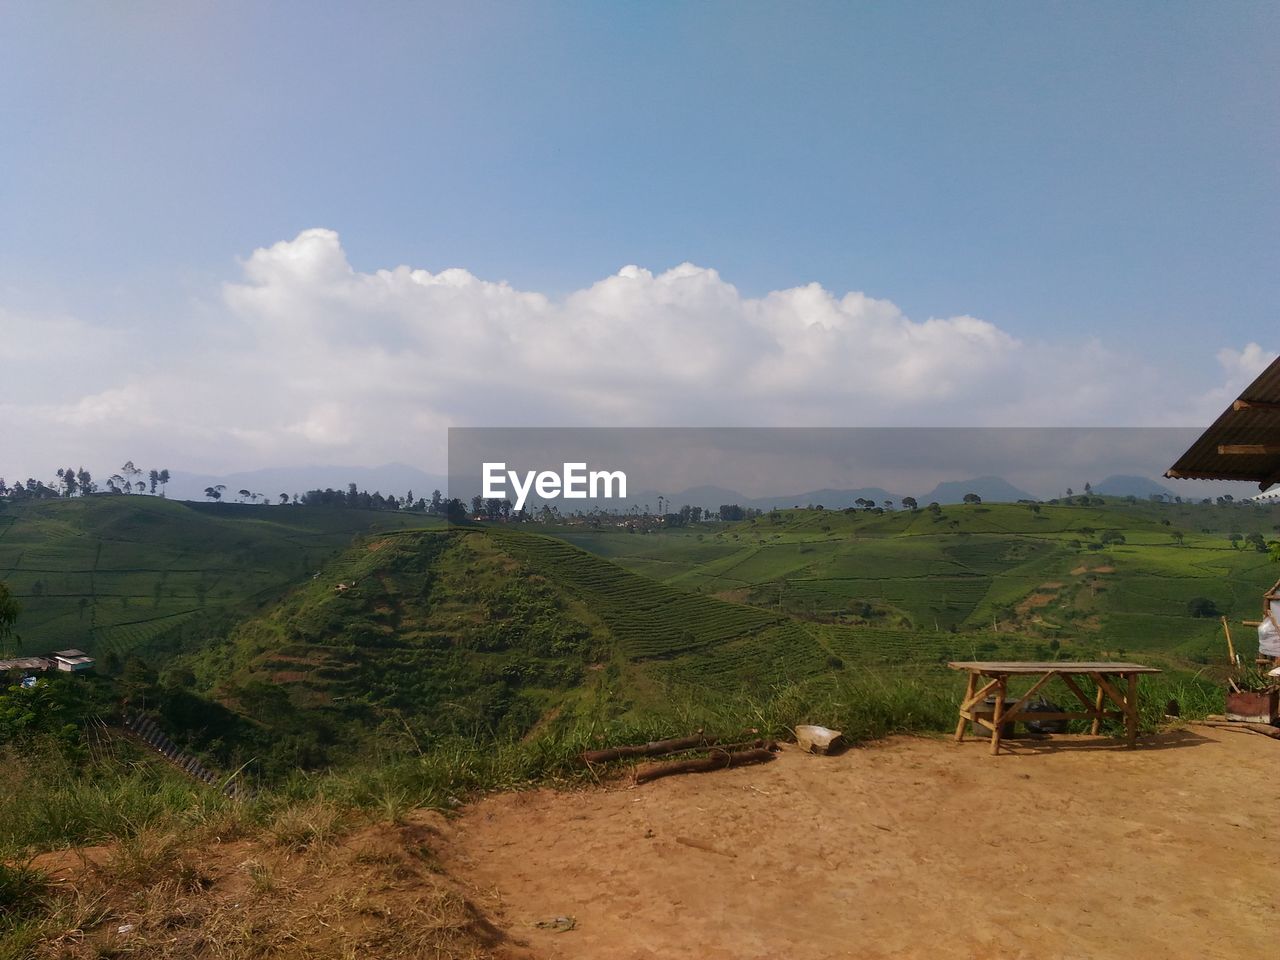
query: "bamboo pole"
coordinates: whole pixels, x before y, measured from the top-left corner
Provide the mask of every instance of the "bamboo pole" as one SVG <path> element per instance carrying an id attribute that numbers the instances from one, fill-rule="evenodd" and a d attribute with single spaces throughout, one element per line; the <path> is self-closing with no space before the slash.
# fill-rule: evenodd
<path id="1" fill-rule="evenodd" d="M 966 714 L 970 708 L 970 703 L 973 697 L 977 681 L 977 674 L 972 671 L 968 671 L 967 689 L 959 711 L 960 716 L 956 728 L 954 738 L 956 742 L 962 742 L 969 722 Z"/>
<path id="2" fill-rule="evenodd" d="M 997 678 L 996 699 L 993 715 L 991 745 L 991 755 L 998 755 L 1001 737 L 1001 729 L 1007 685 L 1007 679 L 1002 675 Z"/>
<path id="3" fill-rule="evenodd" d="M 1125 710 L 1126 734 L 1127 746 L 1132 749 L 1136 744 L 1138 729 L 1138 703 L 1137 694 L 1138 676 L 1130 673 L 1127 677 L 1127 692 Z"/>
<path id="4" fill-rule="evenodd" d="M 1094 677 L 1096 688 L 1094 706 L 1095 713 L 1091 727 L 1091 735 L 1096 736 L 1100 733 L 1103 707 L 1105 700 L 1105 692 L 1104 688 L 1096 676 Z"/>

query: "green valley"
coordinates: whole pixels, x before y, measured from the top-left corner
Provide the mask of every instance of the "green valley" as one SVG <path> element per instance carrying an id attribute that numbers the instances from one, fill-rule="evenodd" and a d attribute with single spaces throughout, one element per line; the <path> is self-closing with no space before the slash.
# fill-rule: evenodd
<path id="1" fill-rule="evenodd" d="M 678 714 L 755 710 L 782 697 L 794 710 L 844 710 L 908 684 L 913 694 L 899 698 L 905 726 L 938 724 L 958 682 L 944 664 L 952 659 L 1141 657 L 1167 669 L 1176 683 L 1224 660 L 1219 617 L 1250 618 L 1280 571 L 1256 545 L 1280 520 L 1280 509 L 1246 504 L 1179 504 L 1112 501 L 1042 505 L 976 504 L 899 512 L 787 510 L 732 524 L 708 523 L 672 530 L 654 522 L 636 532 L 602 523 L 445 525 L 420 514 L 287 506 L 195 505 L 148 498 L 105 497 L 8 505 L 0 515 L 0 570 L 23 609 L 17 625 L 24 651 L 79 646 L 100 659 L 100 669 L 183 743 L 222 767 L 274 780 L 295 770 L 358 764 L 371 756 L 413 756 L 460 737 L 472 743 L 510 742 L 584 724 L 668 723 Z M 884 729 L 882 718 L 866 716 L 866 729 Z"/>

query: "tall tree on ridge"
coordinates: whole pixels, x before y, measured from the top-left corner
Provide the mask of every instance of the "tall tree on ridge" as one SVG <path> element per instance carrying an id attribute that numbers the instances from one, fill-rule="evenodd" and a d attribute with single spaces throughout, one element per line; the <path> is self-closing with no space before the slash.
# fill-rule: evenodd
<path id="1" fill-rule="evenodd" d="M 136 467 L 132 460 L 128 460 L 122 468 L 122 473 L 125 478 L 131 481 L 129 486 L 131 487 L 133 479 L 141 475 L 143 471 Z M 129 487 L 125 488 L 128 492 Z"/>

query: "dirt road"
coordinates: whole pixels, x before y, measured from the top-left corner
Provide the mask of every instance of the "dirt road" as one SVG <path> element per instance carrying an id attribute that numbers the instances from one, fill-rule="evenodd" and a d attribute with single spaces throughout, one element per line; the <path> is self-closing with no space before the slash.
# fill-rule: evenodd
<path id="1" fill-rule="evenodd" d="M 1280 955 L 1280 742 L 1230 730 L 1193 727 L 1147 740 L 1133 752 L 1107 741 L 1059 737 L 1046 744 L 1014 743 L 1008 755 L 991 758 L 984 743 L 897 738 L 824 759 L 787 750 L 770 765 L 564 794 L 547 791 L 493 796 L 468 809 L 449 829 L 444 859 L 447 870 L 500 904 L 496 921 L 538 958 L 747 960 L 751 958 L 1016 958 L 1094 960 L 1109 958 L 1262 958 Z M 577 925 L 567 933 L 537 929 L 537 921 L 572 915 Z"/>

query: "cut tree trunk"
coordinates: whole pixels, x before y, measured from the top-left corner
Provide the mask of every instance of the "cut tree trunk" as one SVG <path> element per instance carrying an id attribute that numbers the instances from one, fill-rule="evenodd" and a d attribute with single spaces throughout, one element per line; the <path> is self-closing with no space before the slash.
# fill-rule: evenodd
<path id="1" fill-rule="evenodd" d="M 721 750 L 714 750 L 708 757 L 695 759 L 654 764 L 638 769 L 635 774 L 635 782 L 639 784 L 668 776 L 685 773 L 706 772 L 737 766 L 766 762 L 773 759 L 776 744 L 770 743 L 758 747 L 732 752 Z"/>
<path id="2" fill-rule="evenodd" d="M 714 746 L 719 738 L 695 735 L 687 737 L 656 741 L 638 745 L 630 745 L 598 750 L 586 751 L 581 755 L 583 761 L 589 764 L 602 763 L 625 758 L 643 756 L 654 756 Z"/>

